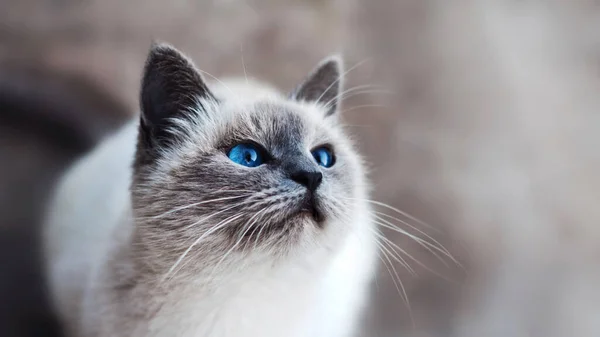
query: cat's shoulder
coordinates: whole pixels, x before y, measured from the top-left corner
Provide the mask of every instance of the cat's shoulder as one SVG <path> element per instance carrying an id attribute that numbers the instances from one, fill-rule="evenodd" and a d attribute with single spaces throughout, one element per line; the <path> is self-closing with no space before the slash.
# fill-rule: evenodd
<path id="1" fill-rule="evenodd" d="M 72 164 L 63 174 L 54 187 L 54 191 L 49 201 L 47 230 L 51 233 L 61 233 L 54 227 L 74 227 L 89 222 L 90 216 L 106 213 L 114 214 L 115 219 L 124 206 L 128 204 L 128 187 L 131 181 L 133 158 L 135 153 L 137 134 L 137 119 L 124 125 L 99 143 L 95 148 Z M 93 210 L 99 214 L 90 214 L 90 210 Z M 56 237 L 56 242 L 63 241 Z"/>

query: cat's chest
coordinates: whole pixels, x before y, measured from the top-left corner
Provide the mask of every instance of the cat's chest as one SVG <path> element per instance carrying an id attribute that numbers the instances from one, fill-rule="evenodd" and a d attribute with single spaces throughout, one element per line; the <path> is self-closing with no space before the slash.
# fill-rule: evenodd
<path id="1" fill-rule="evenodd" d="M 189 291 L 177 301 L 172 301 L 170 307 L 163 308 L 151 323 L 151 336 L 180 336 L 184 337 L 213 336 L 219 337 L 250 336 L 268 337 L 273 336 L 307 336 L 304 332 L 309 330 L 311 314 L 315 309 L 315 303 L 319 302 L 319 291 L 320 281 L 291 274 L 267 280 L 248 275 L 246 282 L 238 282 L 222 286 L 218 291 L 193 293 Z"/>

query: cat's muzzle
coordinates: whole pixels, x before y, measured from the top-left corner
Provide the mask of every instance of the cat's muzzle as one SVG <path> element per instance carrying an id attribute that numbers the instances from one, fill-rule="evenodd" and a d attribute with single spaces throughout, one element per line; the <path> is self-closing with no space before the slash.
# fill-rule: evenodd
<path id="1" fill-rule="evenodd" d="M 299 205 L 298 210 L 298 214 L 303 215 L 307 215 L 311 217 L 316 223 L 320 225 L 324 220 L 324 215 L 319 206 L 318 200 L 314 193 L 308 192 L 302 200 Z"/>

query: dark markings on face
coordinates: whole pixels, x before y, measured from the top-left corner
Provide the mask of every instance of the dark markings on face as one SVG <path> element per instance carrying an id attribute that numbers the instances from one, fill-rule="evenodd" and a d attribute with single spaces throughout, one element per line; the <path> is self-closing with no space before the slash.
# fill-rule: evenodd
<path id="1" fill-rule="evenodd" d="M 341 158 L 340 166 L 327 169 L 320 167 L 312 157 L 306 137 L 308 124 L 296 111 L 290 111 L 287 107 L 263 103 L 257 105 L 249 120 L 228 126 L 214 148 L 206 152 L 198 152 L 169 173 L 169 178 L 151 190 L 138 193 L 134 199 L 134 204 L 144 213 L 155 215 L 193 203 L 202 203 L 147 224 L 160 234 L 160 240 L 166 242 L 193 242 L 195 237 L 206 231 L 208 226 L 225 225 L 214 233 L 220 236 L 221 244 L 216 248 L 231 247 L 237 243 L 237 249 L 250 249 L 268 246 L 285 250 L 300 239 L 307 226 L 321 230 L 329 218 L 336 216 L 335 210 L 341 212 L 332 201 L 336 196 L 331 190 L 346 194 L 351 192 L 351 183 L 342 179 L 347 173 Z M 273 159 L 258 167 L 250 168 L 233 163 L 227 156 L 222 144 L 230 144 L 251 140 L 263 145 Z M 324 177 L 322 184 L 313 195 L 290 177 L 299 170 L 322 172 Z M 303 210 L 309 204 L 318 210 L 319 219 L 312 213 Z M 210 217 L 210 221 L 193 225 L 205 217 Z M 183 245 L 176 249 L 180 251 L 188 248 Z M 242 138 L 231 139 L 231 135 L 238 135 Z"/>
<path id="2" fill-rule="evenodd" d="M 304 114 L 303 107 L 282 103 L 258 102 L 247 108 L 251 113 L 240 113 L 220 126 L 214 126 L 218 139 L 211 139 L 212 144 L 199 144 L 180 156 L 168 171 L 161 167 L 160 150 L 148 157 L 149 146 L 164 146 L 140 140 L 132 188 L 132 201 L 138 224 L 136 230 L 137 245 L 143 251 L 152 251 L 151 257 L 155 264 L 169 264 L 199 238 L 209 232 L 191 253 L 193 257 L 218 256 L 233 247 L 240 250 L 266 247 L 281 253 L 300 240 L 308 232 L 317 233 L 328 228 L 328 221 L 348 214 L 347 204 L 338 196 L 351 195 L 355 183 L 352 179 L 354 167 L 345 159 L 352 155 L 349 150 L 338 152 L 336 165 L 330 168 L 320 167 L 311 154 L 311 147 L 324 144 L 316 144 L 310 135 L 318 134 L 321 141 L 328 139 L 328 130 L 322 125 L 315 125 Z M 194 70 L 190 63 L 178 59 L 177 54 L 167 53 L 168 67 L 146 68 L 159 73 L 147 78 L 164 78 L 165 88 L 150 85 L 145 88 L 159 91 L 159 100 L 188 99 L 186 91 L 190 87 L 198 98 L 211 96 L 199 75 L 188 76 L 181 86 L 171 77 Z M 232 162 L 227 156 L 227 150 L 236 145 L 248 141 L 260 144 L 269 153 L 269 160 L 260 166 L 250 168 Z M 314 99 L 335 80 L 334 73 L 339 72 L 339 66 L 331 61 L 325 63 L 327 77 L 317 70 L 315 77 L 309 78 L 296 94 L 304 100 Z M 143 119 L 154 120 L 157 128 L 169 115 L 181 113 L 179 104 L 157 104 L 147 101 Z M 320 173 L 323 179 L 313 193 L 295 177 L 298 172 Z M 164 144 L 176 153 L 178 144 L 174 141 Z M 140 137 L 153 137 L 141 125 Z M 155 57 L 159 57 L 166 52 L 161 49 Z M 164 109 L 152 109 L 160 106 L 174 108 Z M 331 91 L 323 96 L 331 99 Z M 336 144 L 332 141 L 331 147 L 336 151 Z M 206 138 L 191 141 L 204 142 Z M 332 113 L 327 111 L 323 118 Z M 340 89 L 335 85 L 335 93 Z"/>

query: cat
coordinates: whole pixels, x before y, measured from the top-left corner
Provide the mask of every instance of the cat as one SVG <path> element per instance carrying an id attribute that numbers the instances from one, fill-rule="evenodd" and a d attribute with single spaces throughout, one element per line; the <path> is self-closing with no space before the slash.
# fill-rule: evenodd
<path id="1" fill-rule="evenodd" d="M 140 114 L 75 163 L 59 182 L 48 210 L 44 233 L 47 277 L 54 305 L 69 336 L 187 336 L 336 337 L 353 336 L 358 330 L 362 310 L 366 305 L 376 267 L 376 239 L 368 201 L 369 186 L 363 161 L 341 125 L 339 113 L 343 66 L 340 56 L 327 57 L 288 96 L 261 82 L 239 78 L 208 83 L 189 58 L 167 43 L 154 43 L 148 54 L 141 85 Z"/>

